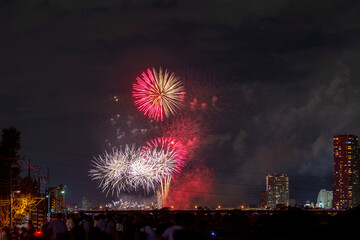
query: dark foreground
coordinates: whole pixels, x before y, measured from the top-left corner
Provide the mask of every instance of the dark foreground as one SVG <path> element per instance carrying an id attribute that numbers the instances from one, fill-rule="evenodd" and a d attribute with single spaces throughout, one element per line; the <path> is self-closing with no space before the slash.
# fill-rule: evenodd
<path id="1" fill-rule="evenodd" d="M 322 211 L 306 210 L 293 208 L 289 209 L 276 211 L 243 211 L 239 210 L 219 211 L 119 211 L 86 212 L 75 213 L 68 217 L 66 221 L 73 221 L 74 225 L 73 229 L 63 234 L 58 235 L 58 239 L 77 239 L 81 240 L 104 239 L 130 240 L 141 239 L 168 239 L 165 233 L 166 229 L 174 225 L 181 226 L 182 231 L 176 232 L 174 239 L 183 239 L 187 240 L 196 239 L 222 239 L 226 240 L 237 239 L 252 240 L 265 239 L 327 239 L 343 239 L 353 235 L 358 236 L 360 214 L 360 210 L 356 209 L 345 211 Z M 47 225 L 44 225 L 41 233 L 36 236 L 28 234 L 27 239 L 49 239 Z"/>

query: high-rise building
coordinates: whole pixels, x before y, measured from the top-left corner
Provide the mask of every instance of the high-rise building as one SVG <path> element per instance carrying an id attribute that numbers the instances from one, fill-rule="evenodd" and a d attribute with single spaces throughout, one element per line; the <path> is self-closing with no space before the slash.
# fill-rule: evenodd
<path id="1" fill-rule="evenodd" d="M 275 208 L 279 206 L 289 206 L 289 179 L 287 175 L 285 174 L 273 173 L 275 174 L 268 174 L 266 178 L 266 183 L 267 203 L 267 207 L 270 208 Z"/>
<path id="2" fill-rule="evenodd" d="M 47 190 L 50 201 L 50 208 L 51 212 L 61 212 L 65 210 L 65 187 L 62 185 L 58 186 L 60 187 L 52 187 Z"/>
<path id="3" fill-rule="evenodd" d="M 360 190 L 359 185 L 360 181 L 360 177 L 359 173 L 360 169 L 359 160 L 359 156 L 358 137 L 350 134 L 344 135 L 338 135 L 333 138 L 334 142 L 334 167 L 333 190 L 333 207 L 340 209 L 351 208 L 360 205 Z"/>
<path id="4" fill-rule="evenodd" d="M 89 201 L 88 197 L 85 197 L 85 195 L 82 199 L 82 210 L 89 210 L 91 207 L 91 205 Z"/>
<path id="5" fill-rule="evenodd" d="M 333 191 L 328 191 L 325 189 L 321 189 L 318 195 L 317 200 L 317 206 L 321 208 L 332 208 L 333 195 Z"/>

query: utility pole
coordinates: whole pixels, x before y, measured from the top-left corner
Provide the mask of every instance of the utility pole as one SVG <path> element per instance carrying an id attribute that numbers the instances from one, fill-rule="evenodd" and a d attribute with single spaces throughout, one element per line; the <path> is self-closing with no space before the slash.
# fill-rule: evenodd
<path id="1" fill-rule="evenodd" d="M 47 167 L 47 186 L 45 187 L 49 188 L 50 184 L 50 178 L 49 175 L 50 177 L 49 172 L 49 167 Z"/>
<path id="2" fill-rule="evenodd" d="M 18 166 L 14 163 L 12 163 L 12 165 L 10 167 L 10 230 L 12 227 L 12 221 L 13 221 L 12 217 L 12 213 L 13 197 L 13 183 L 12 178 L 13 168 L 15 168 Z"/>
<path id="3" fill-rule="evenodd" d="M 12 229 L 12 191 L 13 193 L 12 184 L 12 166 L 14 165 L 11 165 L 10 170 L 10 219 L 9 217 L 10 221 L 10 229 Z"/>
<path id="4" fill-rule="evenodd" d="M 50 222 L 51 215 L 50 206 L 51 208 L 50 201 L 50 193 L 49 189 L 50 185 L 49 174 L 49 167 L 47 167 L 47 179 L 45 191 L 45 196 L 46 196 L 48 205 L 47 210 L 47 222 Z"/>

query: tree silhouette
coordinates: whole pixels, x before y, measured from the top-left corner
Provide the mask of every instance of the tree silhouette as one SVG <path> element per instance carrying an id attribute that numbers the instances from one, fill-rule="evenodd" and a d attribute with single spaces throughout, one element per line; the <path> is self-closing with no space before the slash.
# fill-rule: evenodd
<path id="1" fill-rule="evenodd" d="M 20 144 L 21 138 L 21 134 L 15 127 L 11 127 L 2 130 L 0 145 L 0 199 L 6 199 L 10 196 L 10 188 L 16 186 L 19 179 L 20 170 L 19 165 L 17 161 L 19 157 Z"/>

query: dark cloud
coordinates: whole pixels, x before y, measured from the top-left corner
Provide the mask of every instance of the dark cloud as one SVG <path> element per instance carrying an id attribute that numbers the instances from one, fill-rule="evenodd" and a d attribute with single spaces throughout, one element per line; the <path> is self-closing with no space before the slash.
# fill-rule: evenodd
<path id="1" fill-rule="evenodd" d="M 303 191 L 302 183 L 314 184 L 312 188 L 304 187 L 307 192 L 300 192 L 295 187 L 291 193 L 301 202 L 307 199 L 315 199 L 317 193 L 316 188 L 332 188 L 332 176 L 333 160 L 332 137 L 337 134 L 344 134 L 349 132 L 358 134 L 360 128 L 357 122 L 360 116 L 358 103 L 360 99 L 358 94 L 359 88 L 357 81 L 351 79 L 349 70 L 341 61 L 337 66 L 337 70 L 333 71 L 333 77 L 323 84 L 316 87 L 309 86 L 306 92 L 297 97 L 302 97 L 302 105 L 298 105 L 297 101 L 293 102 L 294 97 L 284 94 L 280 95 L 285 99 L 277 101 L 277 106 L 263 105 L 252 117 L 253 122 L 242 128 L 238 133 L 234 144 L 234 148 L 238 156 L 236 160 L 240 162 L 239 172 L 245 173 L 250 172 L 287 172 L 290 177 L 290 182 Z M 239 182 L 243 181 L 260 185 L 265 183 L 264 177 L 243 175 L 239 177 Z M 312 176 L 315 178 L 310 181 L 306 176 Z M 267 98 L 259 97 L 265 100 Z"/>
<path id="2" fill-rule="evenodd" d="M 215 172 L 214 191 L 229 193 L 223 203 L 238 204 L 240 200 L 229 195 L 233 194 L 246 202 L 257 203 L 258 193 L 265 185 L 265 175 L 270 172 L 279 171 L 289 173 L 291 183 L 294 187 L 293 197 L 302 201 L 315 198 L 319 188 L 331 188 L 332 160 L 332 135 L 349 132 L 359 135 L 359 81 L 360 73 L 358 69 L 360 28 L 358 1 L 312 1 L 292 2 L 284 0 L 271 1 L 155 0 L 92 1 L 72 1 L 40 0 L 28 2 L 17 0 L 2 0 L 0 4 L 0 76 L 2 84 L 0 91 L 0 127 L 16 126 L 22 132 L 23 146 L 22 153 L 46 167 L 51 166 L 52 184 L 67 183 L 70 190 L 69 200 L 78 201 L 83 196 L 74 189 L 84 188 L 95 197 L 94 184 L 89 182 L 87 172 L 92 156 L 100 154 L 104 147 L 104 133 L 99 133 L 105 123 L 118 114 L 117 110 L 122 108 L 124 119 L 117 123 L 124 128 L 128 116 L 134 117 L 133 123 L 141 123 L 141 114 L 136 113 L 129 96 L 134 79 L 147 67 L 164 66 L 172 70 L 188 68 L 209 72 L 223 71 L 221 91 L 226 92 L 219 96 L 219 104 L 223 100 L 235 99 L 228 107 L 225 121 L 214 129 L 208 140 L 211 145 L 206 161 Z M 116 95 L 125 102 L 121 108 L 109 107 L 108 97 Z M 300 192 L 301 184 L 314 183 L 319 184 Z M 125 133 L 132 133 L 136 127 L 132 126 Z M 121 130 L 114 129 L 121 135 Z"/>

